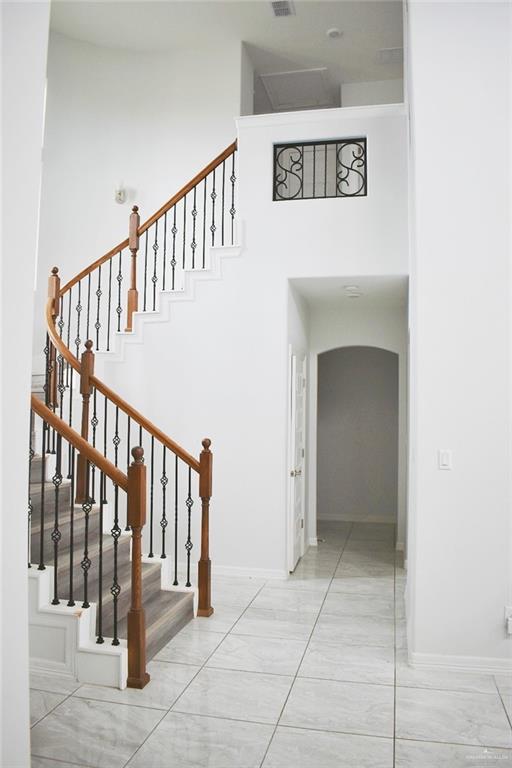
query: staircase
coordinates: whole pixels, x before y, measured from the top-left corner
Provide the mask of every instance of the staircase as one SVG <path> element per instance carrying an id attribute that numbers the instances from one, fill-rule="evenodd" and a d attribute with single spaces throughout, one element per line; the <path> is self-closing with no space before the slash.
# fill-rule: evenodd
<path id="1" fill-rule="evenodd" d="M 30 613 L 32 668 L 59 670 L 85 681 L 143 688 L 149 680 L 145 665 L 194 615 L 211 616 L 211 565 L 209 557 L 209 511 L 212 483 L 212 452 L 207 438 L 197 459 L 160 430 L 95 375 L 95 352 L 113 356 L 117 337 L 128 338 L 133 332 L 135 315 L 156 313 L 160 292 L 175 294 L 183 288 L 187 273 L 199 273 L 208 268 L 210 247 L 234 244 L 235 228 L 235 143 L 213 161 L 142 226 L 136 205 L 129 218 L 129 237 L 61 287 L 57 267 L 50 274 L 46 314 L 47 334 L 43 375 L 33 376 L 30 438 L 27 541 L 29 573 L 33 586 Z M 200 558 L 194 557 L 196 537 L 200 539 Z M 197 561 L 197 581 L 192 575 Z"/>

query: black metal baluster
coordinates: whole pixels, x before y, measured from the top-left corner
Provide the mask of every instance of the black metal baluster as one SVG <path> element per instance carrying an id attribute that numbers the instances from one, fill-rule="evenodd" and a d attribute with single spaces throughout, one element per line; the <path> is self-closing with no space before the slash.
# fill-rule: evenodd
<path id="1" fill-rule="evenodd" d="M 107 325 L 107 339 L 106 350 L 110 352 L 110 339 L 111 317 L 111 304 L 112 282 L 112 257 L 109 261 L 109 274 L 108 297 Z"/>
<path id="2" fill-rule="evenodd" d="M 113 561 L 114 559 L 113 582 L 110 590 L 113 600 L 113 636 L 112 645 L 116 646 L 120 644 L 118 636 L 118 600 L 121 590 L 118 580 L 118 544 L 121 533 L 121 529 L 119 525 L 119 514 L 118 503 L 119 489 L 117 485 L 114 485 L 114 523 L 111 532 L 114 544 Z"/>
<path id="3" fill-rule="evenodd" d="M 195 185 L 193 192 L 193 206 L 192 210 L 193 226 L 193 230 L 191 246 L 192 260 L 192 269 L 196 268 L 195 267 L 195 252 L 197 247 L 196 236 L 196 225 L 197 213 L 196 196 L 197 188 Z"/>
<path id="4" fill-rule="evenodd" d="M 143 447 L 142 438 L 142 426 L 139 426 L 139 446 L 142 447 Z"/>
<path id="5" fill-rule="evenodd" d="M 40 503 L 40 546 L 38 570 L 45 570 L 44 557 L 44 537 L 45 515 L 45 493 L 46 471 L 46 451 L 47 425 L 43 419 L 42 426 L 42 440 L 41 463 L 41 480 Z"/>
<path id="6" fill-rule="evenodd" d="M 43 350 L 45 361 L 45 382 L 43 386 L 43 390 L 45 394 L 45 405 L 49 408 L 50 398 L 50 348 L 49 335 L 50 334 L 46 333 L 46 341 L 45 346 Z"/>
<path id="7" fill-rule="evenodd" d="M 103 428 L 103 453 L 104 457 L 107 457 L 107 432 L 108 410 L 108 401 L 106 396 L 104 396 L 104 412 L 103 417 L 104 421 Z"/>
<path id="8" fill-rule="evenodd" d="M 76 354 L 75 356 L 80 360 L 81 337 L 80 339 L 80 325 L 82 309 L 83 309 L 81 302 L 81 281 L 78 281 L 78 293 L 76 309 L 77 319 L 77 331 L 75 339 Z"/>
<path id="9" fill-rule="evenodd" d="M 315 143 L 313 146 L 313 198 L 317 197 L 316 196 L 316 145 Z"/>
<path id="10" fill-rule="evenodd" d="M 101 471 L 99 476 L 100 482 L 100 495 L 99 518 L 99 542 L 98 565 L 98 595 L 97 618 L 97 629 L 98 633 L 96 641 L 97 644 L 104 644 L 104 639 L 102 635 L 103 627 L 103 522 L 104 508 L 105 486 L 105 474 Z"/>
<path id="11" fill-rule="evenodd" d="M 166 268 L 167 246 L 167 211 L 164 215 L 164 227 L 163 250 L 163 259 L 162 282 L 162 290 L 165 290 L 166 280 Z"/>
<path id="12" fill-rule="evenodd" d="M 324 197 L 327 197 L 327 144 L 325 144 L 324 147 Z"/>
<path id="13" fill-rule="evenodd" d="M 32 520 L 33 506 L 30 487 L 31 486 L 32 464 L 35 453 L 33 445 L 34 421 L 34 414 L 32 410 L 30 410 L 29 427 L 29 460 L 28 483 L 28 537 L 27 554 L 28 568 L 31 568 L 31 536 Z"/>
<path id="14" fill-rule="evenodd" d="M 186 218 L 187 198 L 186 194 L 183 199 L 183 235 L 182 258 L 182 267 L 184 271 L 186 264 Z"/>
<path id="15" fill-rule="evenodd" d="M 70 344 L 71 322 L 71 311 L 72 291 L 72 287 L 68 293 L 68 310 L 67 333 L 67 346 L 70 350 Z M 70 383 L 69 378 L 70 380 L 70 369 L 71 367 L 68 362 L 66 370 L 66 387 L 69 387 Z"/>
<path id="16" fill-rule="evenodd" d="M 96 293 L 97 301 L 97 309 L 95 326 L 96 334 L 96 350 L 99 351 L 99 336 L 101 327 L 100 318 L 100 303 L 102 294 L 101 287 L 101 264 L 98 268 L 98 280 Z"/>
<path id="17" fill-rule="evenodd" d="M 70 374 L 69 395 L 69 406 L 68 423 L 70 427 L 72 426 L 73 406 L 73 378 L 74 370 L 71 366 Z M 73 468 L 71 457 L 72 455 L 72 451 L 71 444 L 68 444 L 68 479 L 71 479 Z"/>
<path id="18" fill-rule="evenodd" d="M 146 311 L 147 291 L 147 277 L 148 255 L 148 230 L 146 230 L 145 237 L 145 245 L 144 268 L 144 277 L 143 300 L 143 311 Z"/>
<path id="19" fill-rule="evenodd" d="M 153 274 L 152 278 L 153 290 L 153 311 L 157 310 L 156 309 L 156 288 L 158 280 L 157 273 L 157 256 L 159 247 L 158 242 L 158 219 L 155 223 L 155 237 L 154 242 L 152 247 L 154 254 Z"/>
<path id="20" fill-rule="evenodd" d="M 224 220 L 225 214 L 225 159 L 222 164 L 222 183 L 221 206 L 221 245 L 224 245 L 224 236 L 225 224 Z"/>
<path id="21" fill-rule="evenodd" d="M 211 245 L 214 246 L 215 242 L 215 234 L 216 230 L 215 219 L 215 203 L 217 195 L 216 192 L 216 172 L 214 168 L 212 173 L 213 182 L 212 191 L 210 195 L 212 202 L 212 222 L 210 227 L 210 231 L 212 236 L 212 240 Z"/>
<path id="22" fill-rule="evenodd" d="M 178 231 L 176 224 L 176 215 L 177 207 L 178 206 L 174 205 L 173 210 L 173 226 L 171 230 L 172 236 L 172 257 L 171 261 L 172 277 L 172 284 L 171 289 L 174 290 L 175 288 L 175 270 L 177 262 L 176 259 L 176 235 Z"/>
<path id="23" fill-rule="evenodd" d="M 235 151 L 232 156 L 232 171 L 230 179 L 231 185 L 231 206 L 230 210 L 231 220 L 231 244 L 234 245 L 234 221 L 236 212 L 235 205 L 235 184 L 236 180 L 235 169 Z"/>
<path id="24" fill-rule="evenodd" d="M 178 520 L 179 500 L 178 502 L 179 492 L 178 469 L 179 469 L 178 460 L 178 456 L 175 454 L 175 486 L 174 490 L 175 492 L 174 497 L 175 501 L 174 510 L 174 578 L 173 585 L 177 587 L 178 583 Z"/>
<path id="25" fill-rule="evenodd" d="M 115 433 L 112 442 L 114 446 L 114 462 L 116 467 L 118 467 L 118 453 L 119 445 L 121 441 L 119 435 L 119 409 L 116 405 L 115 416 Z"/>
<path id="26" fill-rule="evenodd" d="M 130 465 L 130 447 L 131 441 L 130 437 L 131 427 L 131 419 L 129 415 L 127 418 L 127 469 Z M 126 520 L 125 531 L 130 531 L 130 527 Z"/>
<path id="27" fill-rule="evenodd" d="M 61 604 L 58 597 L 58 553 L 59 545 L 62 535 L 59 529 L 59 497 L 60 487 L 62 483 L 61 463 L 62 441 L 62 436 L 57 432 L 56 453 L 56 467 L 55 472 L 52 478 L 52 482 L 55 490 L 54 501 L 54 525 L 51 536 L 53 543 L 54 562 L 53 585 L 53 595 L 52 604 L 55 605 Z"/>
<path id="28" fill-rule="evenodd" d="M 203 193 L 203 222 L 202 245 L 202 268 L 205 268 L 206 237 L 206 229 L 207 207 L 207 177 L 204 178 Z"/>
<path id="29" fill-rule="evenodd" d="M 162 488 L 162 516 L 160 524 L 162 529 L 162 558 L 166 558 L 165 543 L 165 536 L 168 523 L 166 513 L 166 493 L 168 481 L 166 470 L 166 447 L 163 445 L 162 473 L 160 481 Z"/>
<path id="30" fill-rule="evenodd" d="M 93 389 L 93 414 L 91 419 L 92 433 L 92 445 L 95 449 L 96 445 L 96 430 L 99 423 L 97 416 L 97 391 L 95 386 Z M 91 498 L 94 503 L 95 501 L 95 484 L 96 468 L 94 464 L 91 464 L 92 477 L 91 490 Z"/>
<path id="31" fill-rule="evenodd" d="M 81 506 L 84 513 L 84 551 L 81 566 L 83 573 L 83 600 L 82 607 L 85 608 L 91 607 L 88 601 L 88 575 L 91 565 L 91 561 L 89 557 L 89 518 L 92 507 L 90 495 L 90 464 L 88 460 L 86 463 L 86 488 L 85 499 Z"/>
<path id="32" fill-rule="evenodd" d="M 191 495 L 191 469 L 189 466 L 188 473 L 188 494 L 186 502 L 188 523 L 187 530 L 187 540 L 185 544 L 185 548 L 187 552 L 187 579 L 186 586 L 191 587 L 190 574 L 190 567 L 191 551 L 193 547 L 191 539 L 191 514 L 193 503 Z"/>
<path id="33" fill-rule="evenodd" d="M 119 252 L 118 269 L 118 273 L 116 279 L 118 283 L 118 303 L 116 311 L 118 317 L 117 324 L 117 331 L 120 332 L 121 328 L 122 302 L 121 304 L 121 285 L 123 280 L 122 269 L 122 251 Z"/>
<path id="34" fill-rule="evenodd" d="M 148 557 L 154 557 L 153 546 L 153 534 L 154 512 L 154 436 L 151 436 L 150 466 L 150 518 L 149 533 L 150 537 L 149 546 L 149 552 Z"/>
<path id="35" fill-rule="evenodd" d="M 74 446 L 71 446 L 71 456 L 70 477 L 71 481 L 70 492 L 71 496 L 70 517 L 69 559 L 69 569 L 70 573 L 69 590 L 69 598 L 67 604 L 70 608 L 75 605 L 74 596 L 74 575 L 73 571 L 74 565 L 74 516 L 75 494 L 75 450 Z"/>
<path id="36" fill-rule="evenodd" d="M 88 276 L 87 300 L 86 321 L 86 339 L 90 338 L 89 328 L 90 330 L 90 313 L 91 291 L 91 273 L 89 273 Z"/>

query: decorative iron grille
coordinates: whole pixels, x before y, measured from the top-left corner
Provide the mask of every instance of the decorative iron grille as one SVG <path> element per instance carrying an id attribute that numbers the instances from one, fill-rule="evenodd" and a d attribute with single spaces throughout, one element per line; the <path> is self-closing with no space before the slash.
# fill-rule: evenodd
<path id="1" fill-rule="evenodd" d="M 367 167 L 366 138 L 352 138 L 317 142 L 301 142 L 274 145 L 273 201 L 307 199 L 367 196 Z"/>

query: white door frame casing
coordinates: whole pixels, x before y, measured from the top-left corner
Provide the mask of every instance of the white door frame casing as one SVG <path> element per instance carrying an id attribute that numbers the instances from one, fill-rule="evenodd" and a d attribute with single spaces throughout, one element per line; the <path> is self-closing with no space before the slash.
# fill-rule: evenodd
<path id="1" fill-rule="evenodd" d="M 288 397 L 287 401 L 288 419 L 287 474 L 287 512 L 286 535 L 287 546 L 286 563 L 287 571 L 292 572 L 295 568 L 298 560 L 304 555 L 306 546 L 305 536 L 306 532 L 306 434 L 307 416 L 307 353 L 296 350 L 289 344 L 288 367 Z M 292 474 L 296 470 L 295 450 L 296 428 L 296 384 L 298 369 L 300 365 L 300 374 L 304 400 L 301 419 L 301 430 L 303 437 L 302 473 L 298 477 Z M 297 482 L 302 484 L 301 503 L 301 516 L 302 522 L 298 558 L 296 553 L 295 512 L 295 490 Z"/>

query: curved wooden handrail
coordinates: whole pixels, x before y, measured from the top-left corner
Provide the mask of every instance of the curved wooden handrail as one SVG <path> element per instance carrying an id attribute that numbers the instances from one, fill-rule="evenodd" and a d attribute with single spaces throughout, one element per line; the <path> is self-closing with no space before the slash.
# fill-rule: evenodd
<path id="1" fill-rule="evenodd" d="M 90 380 L 96 389 L 140 426 L 186 463 L 190 468 L 199 473 L 200 469 L 200 462 L 186 451 L 116 393 L 97 377 L 91 375 Z M 80 363 L 68 348 L 59 336 L 55 328 L 55 319 L 53 313 L 53 300 L 48 298 L 46 309 L 46 320 L 50 338 L 58 353 L 79 373 L 81 369 Z"/>
<path id="2" fill-rule="evenodd" d="M 212 161 L 206 166 L 189 182 L 185 185 L 174 195 L 144 223 L 139 227 L 138 232 L 139 236 L 145 233 L 155 222 L 175 205 L 198 184 L 216 168 L 237 150 L 237 140 L 232 143 Z M 60 290 L 61 297 L 77 283 L 115 255 L 128 246 L 128 237 L 118 245 L 111 249 L 105 254 L 79 273 L 64 285 Z"/>
<path id="3" fill-rule="evenodd" d="M 200 469 L 200 462 L 197 460 L 140 413 L 126 402 L 116 393 L 95 376 L 91 376 L 90 381 L 96 389 L 118 407 L 135 422 L 166 447 L 181 459 L 192 469 L 199 473 Z"/>
<path id="4" fill-rule="evenodd" d="M 111 462 L 107 459 L 101 453 L 78 434 L 75 430 L 70 427 L 39 399 L 33 393 L 31 396 L 31 408 L 36 413 L 57 432 L 79 451 L 79 453 L 93 464 L 98 469 L 106 474 L 114 483 L 125 491 L 128 492 L 128 477 Z"/>

